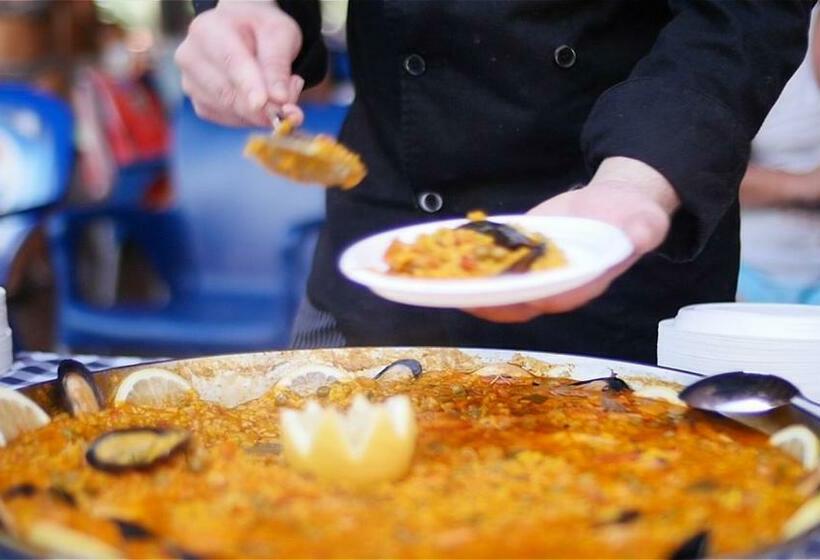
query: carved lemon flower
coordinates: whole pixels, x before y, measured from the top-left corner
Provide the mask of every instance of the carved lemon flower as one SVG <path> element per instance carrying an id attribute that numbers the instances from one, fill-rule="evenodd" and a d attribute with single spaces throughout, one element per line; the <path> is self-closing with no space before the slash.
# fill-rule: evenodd
<path id="1" fill-rule="evenodd" d="M 343 412 L 332 408 L 325 408 L 314 401 L 309 401 L 303 410 L 283 409 L 281 416 L 281 433 L 284 457 L 293 468 L 326 481 L 361 486 L 399 479 L 409 468 L 415 447 L 417 428 L 414 412 L 409 398 L 403 395 L 391 397 L 382 403 L 371 403 L 363 396 L 357 394 L 348 410 Z"/>

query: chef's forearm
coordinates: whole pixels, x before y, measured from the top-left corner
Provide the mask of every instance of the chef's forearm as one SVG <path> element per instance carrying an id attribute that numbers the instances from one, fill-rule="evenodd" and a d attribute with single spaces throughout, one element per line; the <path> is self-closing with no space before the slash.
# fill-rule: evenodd
<path id="1" fill-rule="evenodd" d="M 737 203 L 737 189 L 748 162 L 750 142 L 766 114 L 805 53 L 805 33 L 811 3 L 797 0 L 777 2 L 748 2 L 669 0 L 673 17 L 661 32 L 650 52 L 637 63 L 628 79 L 604 92 L 594 106 L 584 128 L 582 142 L 588 164 L 594 169 L 607 157 L 624 156 L 645 162 L 664 176 L 675 189 L 681 202 L 666 243 L 659 250 L 674 261 L 690 261 L 700 254 L 727 213 Z"/>

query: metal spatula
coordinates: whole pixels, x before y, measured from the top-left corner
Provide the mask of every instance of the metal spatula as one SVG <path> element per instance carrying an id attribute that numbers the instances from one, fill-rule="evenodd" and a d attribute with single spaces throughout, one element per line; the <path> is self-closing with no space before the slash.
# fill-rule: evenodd
<path id="1" fill-rule="evenodd" d="M 328 186 L 338 186 L 345 190 L 355 187 L 366 175 L 367 171 L 359 155 L 338 142 L 333 138 L 324 134 L 313 135 L 296 131 L 292 120 L 277 114 L 272 117 L 273 131 L 271 135 L 254 135 L 248 140 L 243 154 L 253 159 L 268 170 L 298 182 L 309 183 L 316 183 Z"/>

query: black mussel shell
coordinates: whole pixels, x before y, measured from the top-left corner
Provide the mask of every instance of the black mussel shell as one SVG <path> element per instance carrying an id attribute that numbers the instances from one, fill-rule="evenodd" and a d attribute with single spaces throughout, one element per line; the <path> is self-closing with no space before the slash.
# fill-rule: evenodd
<path id="1" fill-rule="evenodd" d="M 51 497 L 58 501 L 60 501 L 67 505 L 72 507 L 76 507 L 77 503 L 75 496 L 65 489 L 60 487 L 53 486 L 48 488 L 48 492 Z"/>
<path id="2" fill-rule="evenodd" d="M 169 458 L 184 449 L 192 437 L 189 432 L 177 429 L 132 428 L 107 432 L 92 442 L 86 454 L 86 459 L 91 466 L 100 470 L 115 472 L 148 468 Z"/>
<path id="3" fill-rule="evenodd" d="M 458 227 L 457 229 L 468 229 L 492 237 L 495 244 L 508 249 L 516 249 L 520 247 L 538 247 L 540 244 L 534 241 L 513 227 L 508 225 L 484 220 L 472 221 Z"/>
<path id="4" fill-rule="evenodd" d="M 64 407 L 73 417 L 85 413 L 98 412 L 104 408 L 104 400 L 91 372 L 80 362 L 73 360 L 62 360 L 58 368 L 58 390 Z"/>
<path id="5" fill-rule="evenodd" d="M 539 245 L 531 248 L 527 253 L 514 263 L 507 269 L 507 272 L 520 273 L 529 271 L 535 261 L 545 254 L 546 248 L 544 245 Z"/>
<path id="6" fill-rule="evenodd" d="M 30 497 L 34 495 L 38 492 L 38 488 L 34 485 L 30 483 L 21 483 L 9 487 L 2 492 L 2 499 L 10 499 L 20 497 Z"/>
<path id="7" fill-rule="evenodd" d="M 123 538 L 127 540 L 145 540 L 154 538 L 154 533 L 138 523 L 116 518 L 112 518 L 111 521 L 116 524 Z"/>
<path id="8" fill-rule="evenodd" d="M 615 373 L 608 377 L 598 378 L 587 380 L 574 382 L 569 385 L 572 386 L 580 386 L 592 384 L 602 385 L 602 390 L 610 392 L 617 392 L 632 391 L 631 387 L 626 382 L 619 378 Z"/>
<path id="9" fill-rule="evenodd" d="M 421 363 L 414 359 L 400 359 L 388 365 L 374 376 L 374 379 L 378 379 L 385 375 L 389 376 L 395 374 L 410 374 L 414 378 L 419 377 L 422 373 L 423 369 Z"/>
<path id="10" fill-rule="evenodd" d="M 598 524 L 598 526 L 620 525 L 624 525 L 632 523 L 638 520 L 642 515 L 639 510 L 631 509 L 627 509 L 620 512 L 616 518 Z"/>
<path id="11" fill-rule="evenodd" d="M 508 225 L 484 220 L 467 222 L 456 229 L 469 229 L 492 237 L 495 244 L 508 249 L 517 249 L 523 247 L 529 247 L 529 251 L 509 267 L 505 272 L 520 273 L 529 271 L 533 263 L 539 258 L 545 254 L 546 250 L 545 244 L 534 241 L 513 227 Z"/>
<path id="12" fill-rule="evenodd" d="M 669 557 L 670 560 L 694 560 L 708 557 L 709 552 L 710 536 L 709 531 L 705 530 L 697 533 L 682 543 Z"/>
<path id="13" fill-rule="evenodd" d="M 168 552 L 175 558 L 179 560 L 201 560 L 202 557 L 196 554 L 186 550 L 179 548 L 175 546 L 168 547 Z"/>

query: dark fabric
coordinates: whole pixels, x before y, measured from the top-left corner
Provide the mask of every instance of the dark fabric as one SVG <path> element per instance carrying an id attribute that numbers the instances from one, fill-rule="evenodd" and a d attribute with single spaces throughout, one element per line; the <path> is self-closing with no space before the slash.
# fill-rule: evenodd
<path id="1" fill-rule="evenodd" d="M 300 75 L 305 81 L 305 87 L 308 88 L 317 84 L 323 79 L 327 71 L 328 59 L 328 54 L 321 35 L 321 15 L 318 0 L 278 0 L 277 4 L 286 12 L 298 21 L 303 35 L 302 47 L 293 63 L 292 68 L 293 73 Z M 218 4 L 218 0 L 192 0 L 195 13 L 199 14 L 214 7 Z"/>
<path id="2" fill-rule="evenodd" d="M 293 322 L 290 341 L 288 347 L 291 349 L 332 348 L 344 347 L 347 343 L 339 330 L 335 318 L 330 314 L 319 310 L 312 306 L 309 300 L 305 297 L 301 301 L 296 315 Z"/>
<path id="3" fill-rule="evenodd" d="M 737 191 L 752 138 L 773 101 L 804 55 L 811 1 L 745 2 L 725 0 L 639 1 L 371 1 L 361 0 L 349 4 L 348 41 L 357 96 L 342 132 L 343 141 L 362 154 L 370 170 L 367 179 L 353 191 L 327 193 L 328 222 L 320 240 L 308 291 L 314 306 L 335 316 L 348 345 L 427 344 L 521 348 L 595 355 L 654 362 L 657 323 L 687 304 L 734 299 L 739 253 Z M 547 198 L 588 180 L 602 158 L 617 155 L 635 157 L 656 167 L 670 180 L 684 202 L 663 251 L 648 256 L 615 283 L 607 294 L 576 312 L 544 317 L 519 325 L 499 325 L 477 320 L 461 312 L 414 308 L 386 302 L 340 277 L 335 264 L 342 249 L 363 236 L 401 225 L 458 216 L 478 207 L 492 213 L 523 212 Z M 419 193 L 432 190 L 443 196 L 443 208 L 433 215 L 421 211 L 416 202 Z"/>
<path id="4" fill-rule="evenodd" d="M 318 0 L 278 0 L 279 6 L 286 12 L 299 22 L 303 36 L 302 47 L 292 66 L 293 72 L 301 76 L 305 81 L 305 88 L 311 87 L 319 83 L 324 77 L 327 71 L 328 63 L 328 54 L 321 33 L 321 14 Z"/>

